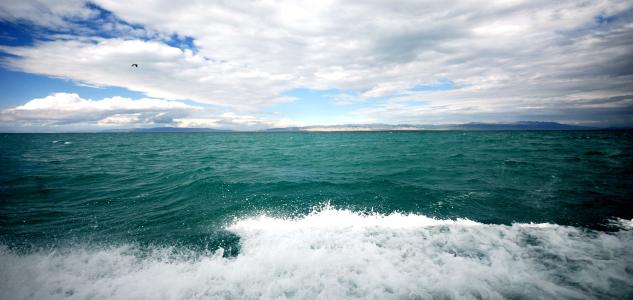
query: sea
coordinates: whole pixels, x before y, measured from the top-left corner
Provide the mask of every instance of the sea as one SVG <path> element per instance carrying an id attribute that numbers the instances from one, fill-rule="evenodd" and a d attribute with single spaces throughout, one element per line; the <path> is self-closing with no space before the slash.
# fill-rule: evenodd
<path id="1" fill-rule="evenodd" d="M 0 299 L 633 299 L 633 131 L 417 131 L 413 132 L 271 132 L 0 134 Z"/>

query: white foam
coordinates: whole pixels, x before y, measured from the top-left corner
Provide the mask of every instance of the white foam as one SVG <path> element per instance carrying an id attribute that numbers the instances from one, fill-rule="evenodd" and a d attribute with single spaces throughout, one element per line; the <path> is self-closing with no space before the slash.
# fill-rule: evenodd
<path id="1" fill-rule="evenodd" d="M 237 220 L 227 228 L 241 237 L 240 255 L 225 259 L 220 252 L 198 255 L 174 255 L 174 249 L 156 249 L 147 255 L 139 255 L 139 250 L 131 246 L 104 248 L 77 247 L 61 252 L 41 252 L 20 256 L 6 249 L 0 251 L 0 299 L 195 299 L 208 298 L 251 299 L 351 299 L 454 298 L 473 299 L 534 298 L 624 298 L 633 293 L 630 271 L 633 267 L 633 237 L 631 231 L 623 230 L 612 233 L 594 232 L 552 224 L 487 225 L 468 220 L 439 220 L 415 214 L 362 214 L 327 207 L 300 218 L 275 218 L 264 215 Z"/>
<path id="2" fill-rule="evenodd" d="M 618 228 L 626 230 L 632 230 L 633 228 L 633 219 L 630 220 L 618 218 L 614 218 L 616 219 L 611 220 L 610 225 L 611 225 Z"/>

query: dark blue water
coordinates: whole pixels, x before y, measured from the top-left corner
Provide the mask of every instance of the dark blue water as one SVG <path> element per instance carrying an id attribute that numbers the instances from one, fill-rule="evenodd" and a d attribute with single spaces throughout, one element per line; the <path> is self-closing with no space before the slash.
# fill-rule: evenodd
<path id="1" fill-rule="evenodd" d="M 633 215 L 633 133 L 626 131 L 597 132 L 448 132 L 298 133 L 0 134 L 0 291 L 0 299 L 21 298 L 335 298 L 619 298 L 633 295 L 633 266 L 631 222 Z"/>

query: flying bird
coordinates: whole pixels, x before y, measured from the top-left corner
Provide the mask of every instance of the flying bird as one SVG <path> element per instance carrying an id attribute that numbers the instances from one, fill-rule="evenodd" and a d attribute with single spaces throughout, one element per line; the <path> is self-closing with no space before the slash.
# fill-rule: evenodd
<path id="1" fill-rule="evenodd" d="M 134 63 L 136 64 L 132 64 L 131 67 L 138 67 L 138 64 Z"/>

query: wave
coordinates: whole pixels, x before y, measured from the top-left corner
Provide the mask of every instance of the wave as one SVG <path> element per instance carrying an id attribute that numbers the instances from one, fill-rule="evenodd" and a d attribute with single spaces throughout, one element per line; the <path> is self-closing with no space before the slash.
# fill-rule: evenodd
<path id="1" fill-rule="evenodd" d="M 240 253 L 234 257 L 224 257 L 222 250 L 206 253 L 193 253 L 168 247 L 157 247 L 147 251 L 133 245 L 103 247 L 77 246 L 64 249 L 19 253 L 6 247 L 0 249 L 0 299 L 191 299 L 210 298 L 245 299 L 265 298 L 320 299 L 356 299 L 447 298 L 461 299 L 490 298 L 630 298 L 633 294 L 633 235 L 630 230 L 633 220 L 617 220 L 612 223 L 620 228 L 613 232 L 601 232 L 553 224 L 522 224 L 502 225 L 484 224 L 465 219 L 440 220 L 414 214 L 393 214 L 361 213 L 326 206 L 302 217 L 282 218 L 262 215 L 237 219 L 226 228 L 240 237 Z"/>

